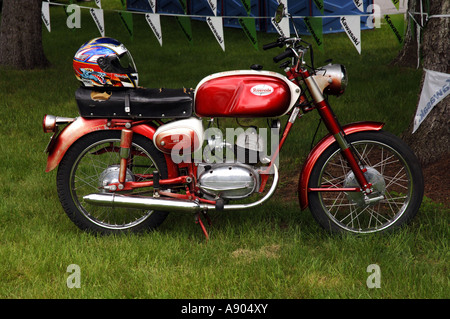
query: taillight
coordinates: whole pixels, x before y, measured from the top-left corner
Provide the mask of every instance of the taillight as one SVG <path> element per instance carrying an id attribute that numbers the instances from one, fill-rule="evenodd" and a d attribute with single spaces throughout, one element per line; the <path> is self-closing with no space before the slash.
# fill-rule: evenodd
<path id="1" fill-rule="evenodd" d="M 43 121 L 43 130 L 45 133 L 56 132 L 58 125 L 66 124 L 74 121 L 75 119 L 74 118 L 60 117 L 52 115 L 46 115 L 44 116 Z"/>
<path id="2" fill-rule="evenodd" d="M 45 115 L 43 119 L 43 131 L 46 133 L 55 132 L 56 128 L 56 116 L 52 115 Z"/>

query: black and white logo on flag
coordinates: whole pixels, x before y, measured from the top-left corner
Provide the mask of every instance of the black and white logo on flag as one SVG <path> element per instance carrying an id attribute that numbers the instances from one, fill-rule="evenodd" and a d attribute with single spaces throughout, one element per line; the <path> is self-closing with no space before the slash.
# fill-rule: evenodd
<path id="1" fill-rule="evenodd" d="M 417 130 L 420 125 L 431 111 L 435 105 L 436 105 L 447 96 L 450 92 L 450 74 L 424 69 L 425 73 L 426 72 L 422 90 L 417 108 L 416 114 L 414 120 L 413 134 Z"/>

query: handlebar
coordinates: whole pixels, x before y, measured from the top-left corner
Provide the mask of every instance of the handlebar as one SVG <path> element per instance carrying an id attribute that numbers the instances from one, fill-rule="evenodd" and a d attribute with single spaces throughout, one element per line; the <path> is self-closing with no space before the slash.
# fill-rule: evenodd
<path id="1" fill-rule="evenodd" d="M 312 69 L 314 69 L 313 57 L 312 48 L 310 44 L 302 40 L 301 38 L 297 37 L 288 38 L 284 37 L 280 37 L 274 42 L 263 45 L 263 50 L 266 50 L 278 47 L 282 47 L 286 44 L 287 49 L 282 53 L 274 57 L 273 60 L 276 64 L 277 63 L 286 58 L 295 57 L 302 60 L 303 63 L 303 58 L 306 52 L 310 49 L 311 61 Z M 303 47 L 300 43 L 304 43 L 308 46 Z"/>
<path id="2" fill-rule="evenodd" d="M 274 57 L 273 60 L 276 64 L 277 63 L 286 58 L 290 57 L 294 57 L 295 55 L 293 50 L 289 48 L 282 53 Z"/>
<path id="3" fill-rule="evenodd" d="M 263 50 L 266 50 L 271 49 L 276 47 L 280 47 L 280 49 L 283 45 L 283 42 L 278 41 L 276 42 L 275 42 L 263 45 Z"/>

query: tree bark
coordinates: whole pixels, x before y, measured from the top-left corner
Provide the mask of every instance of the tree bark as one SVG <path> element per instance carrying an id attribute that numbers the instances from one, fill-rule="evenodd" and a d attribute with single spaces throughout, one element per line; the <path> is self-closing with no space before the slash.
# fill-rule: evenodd
<path id="1" fill-rule="evenodd" d="M 450 154 L 449 142 L 450 134 L 450 94 L 447 97 L 436 105 L 428 115 L 414 134 L 412 134 L 414 114 L 409 126 L 402 136 L 406 143 L 413 149 L 423 166 L 425 166 L 443 158 L 449 158 Z M 421 46 L 421 52 L 423 57 L 422 62 L 423 68 L 426 69 L 446 73 L 450 73 L 450 18 L 430 18 L 423 30 L 423 38 Z M 430 15 L 450 14 L 450 1 L 446 0 L 434 0 L 430 2 Z M 420 86 L 422 91 L 425 74 L 424 70 Z M 413 55 L 413 50 L 410 46 L 409 52 Z M 412 2 L 418 2 L 418 0 L 409 0 Z"/>
<path id="2" fill-rule="evenodd" d="M 416 26 L 414 21 L 408 16 L 406 18 L 406 29 L 405 33 L 403 46 L 396 58 L 392 62 L 392 64 L 405 67 L 417 67 L 417 39 L 414 35 L 416 31 Z M 409 0 L 408 5 L 408 12 L 417 12 L 418 1 L 414 0 Z"/>
<path id="3" fill-rule="evenodd" d="M 11 67 L 17 69 L 29 69 L 46 67 L 50 64 L 44 54 L 42 42 L 41 0 L 29 0 L 25 1 L 9 0 L 3 0 L 1 25 L 0 26 L 0 65 Z"/>

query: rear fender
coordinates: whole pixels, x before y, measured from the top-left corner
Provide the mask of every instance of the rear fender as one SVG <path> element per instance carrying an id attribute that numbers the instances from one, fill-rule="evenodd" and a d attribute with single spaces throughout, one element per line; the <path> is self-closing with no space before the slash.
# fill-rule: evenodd
<path id="1" fill-rule="evenodd" d="M 65 127 L 55 139 L 50 149 L 47 161 L 46 172 L 50 172 L 57 167 L 67 151 L 72 145 L 76 141 L 83 136 L 95 131 L 106 130 L 121 130 L 123 126 L 108 126 L 108 119 L 86 119 L 79 116 L 75 121 Z M 140 125 L 134 126 L 130 129 L 135 133 L 145 136 L 151 141 L 153 141 L 153 136 L 156 129 L 153 127 L 146 124 L 142 124 Z M 173 162 L 170 155 L 165 155 L 169 178 L 172 178 L 178 176 L 177 166 Z"/>
<path id="2" fill-rule="evenodd" d="M 321 154 L 332 144 L 335 142 L 335 138 L 330 134 L 328 134 L 312 149 L 304 163 L 299 179 L 298 191 L 299 195 L 300 206 L 302 210 L 306 209 L 309 203 L 308 200 L 308 185 L 312 170 Z M 342 128 L 346 135 L 348 135 L 364 131 L 376 131 L 381 130 L 385 123 L 375 122 L 367 122 L 362 122 L 352 123 L 347 125 Z"/>

